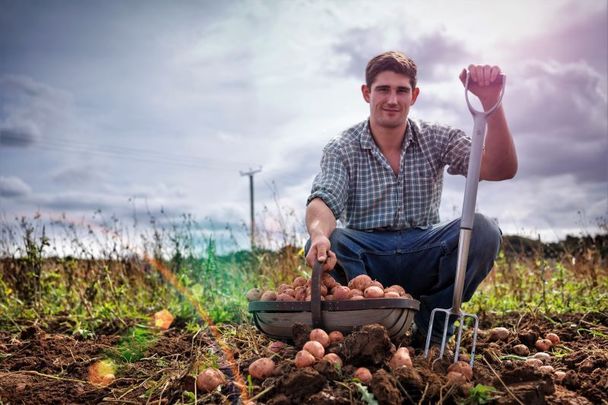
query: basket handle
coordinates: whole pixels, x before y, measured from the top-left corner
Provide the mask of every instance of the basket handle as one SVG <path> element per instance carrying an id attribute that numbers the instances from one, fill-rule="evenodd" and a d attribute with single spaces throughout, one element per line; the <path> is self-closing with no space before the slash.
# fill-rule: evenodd
<path id="1" fill-rule="evenodd" d="M 312 324 L 313 328 L 323 328 L 323 323 L 321 307 L 321 291 L 320 287 L 321 279 L 322 273 L 323 275 L 322 263 L 316 260 L 313 268 L 311 280 L 311 299 L 310 303 L 311 307 Z"/>

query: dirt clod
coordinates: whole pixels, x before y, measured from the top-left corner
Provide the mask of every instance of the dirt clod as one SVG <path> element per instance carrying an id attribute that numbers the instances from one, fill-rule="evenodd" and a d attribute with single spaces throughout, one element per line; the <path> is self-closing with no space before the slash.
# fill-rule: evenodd
<path id="1" fill-rule="evenodd" d="M 391 349 L 391 342 L 389 337 L 385 328 L 378 324 L 367 325 L 347 336 L 344 342 L 344 356 L 347 362 L 357 366 L 364 366 L 373 365 L 377 366 L 383 363 L 385 359 L 390 355 Z"/>
<path id="2" fill-rule="evenodd" d="M 315 393 L 319 392 L 324 386 L 326 382 L 326 378 L 313 368 L 307 367 L 308 368 L 297 369 L 294 371 L 285 375 L 278 380 L 277 387 L 278 392 L 285 394 L 292 402 L 290 403 L 302 403 L 304 399 Z"/>
<path id="3" fill-rule="evenodd" d="M 403 398 L 397 386 L 397 381 L 394 376 L 382 369 L 374 373 L 370 384 L 372 392 L 377 400 L 379 404 L 402 404 Z"/>
<path id="4" fill-rule="evenodd" d="M 312 329 L 309 325 L 305 325 L 300 323 L 295 323 L 292 328 L 292 337 L 294 342 L 294 346 L 300 350 L 309 339 L 309 336 Z"/>

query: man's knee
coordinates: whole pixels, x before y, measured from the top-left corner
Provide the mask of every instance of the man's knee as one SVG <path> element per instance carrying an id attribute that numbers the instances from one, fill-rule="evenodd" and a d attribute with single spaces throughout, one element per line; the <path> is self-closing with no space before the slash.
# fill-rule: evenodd
<path id="1" fill-rule="evenodd" d="M 495 257 L 499 250 L 502 238 L 502 233 L 496 222 L 492 219 L 482 214 L 476 213 L 474 219 L 474 224 L 472 234 L 473 243 L 472 241 L 473 248 L 479 251 L 487 251 L 491 256 Z"/>

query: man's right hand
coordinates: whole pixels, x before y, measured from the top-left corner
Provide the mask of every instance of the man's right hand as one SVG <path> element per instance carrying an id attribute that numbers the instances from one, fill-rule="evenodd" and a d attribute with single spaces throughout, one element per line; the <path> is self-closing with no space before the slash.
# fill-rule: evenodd
<path id="1" fill-rule="evenodd" d="M 321 235 L 312 239 L 310 248 L 306 257 L 306 262 L 312 268 L 317 260 L 324 265 L 322 267 L 324 271 L 331 271 L 336 266 L 337 260 L 335 253 L 330 250 L 331 244 L 329 240 L 326 236 Z"/>

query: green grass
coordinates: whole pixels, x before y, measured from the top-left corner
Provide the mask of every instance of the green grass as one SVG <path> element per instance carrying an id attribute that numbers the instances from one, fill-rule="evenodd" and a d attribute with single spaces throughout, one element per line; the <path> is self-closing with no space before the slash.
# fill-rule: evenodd
<path id="1" fill-rule="evenodd" d="M 194 237 L 198 225 L 188 216 L 183 216 L 183 223 L 161 228 L 155 218 L 151 219 L 149 233 L 140 235 L 138 244 L 144 247 L 145 256 L 132 251 L 131 246 L 139 245 L 124 234 L 128 231 L 113 219 L 100 230 L 89 226 L 86 235 L 79 234 L 74 224 L 58 221 L 53 226 L 65 230 L 64 238 L 49 238 L 49 231 L 38 216 L 31 219 L 18 218 L 12 223 L 0 223 L 3 238 L 0 252 L 0 329 L 19 329 L 23 320 L 38 321 L 61 319 L 61 325 L 76 335 L 91 337 L 101 328 L 113 325 L 115 330 L 126 330 L 134 324 L 148 325 L 152 314 L 161 309 L 167 309 L 177 317 L 176 321 L 194 330 L 208 323 L 234 323 L 249 322 L 245 292 L 254 287 L 272 289 L 301 275 L 309 275 L 300 249 L 289 244 L 276 251 L 265 250 L 243 251 L 219 255 L 213 237 L 199 238 Z M 465 308 L 469 313 L 503 313 L 526 311 L 549 314 L 579 313 L 608 311 L 608 272 L 602 246 L 590 246 L 576 254 L 570 249 L 561 249 L 559 254 L 547 255 L 538 248 L 532 252 L 517 254 L 501 252 L 494 269 Z M 60 255 L 58 246 L 67 244 L 80 253 L 78 257 Z M 127 350 L 125 356 L 138 356 Z M 297 239 L 284 236 L 285 241 Z"/>

